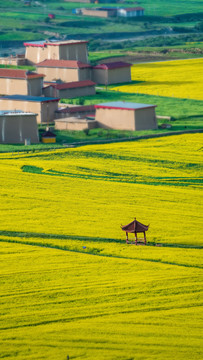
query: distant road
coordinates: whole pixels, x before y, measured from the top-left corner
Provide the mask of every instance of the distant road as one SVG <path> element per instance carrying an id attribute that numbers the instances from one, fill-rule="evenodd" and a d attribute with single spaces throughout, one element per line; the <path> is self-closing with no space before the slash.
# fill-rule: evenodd
<path id="1" fill-rule="evenodd" d="M 194 33 L 194 32 L 190 32 L 192 33 L 167 33 L 151 34 L 153 35 L 148 34 L 144 35 L 145 34 L 141 35 L 140 34 L 136 36 L 136 35 L 132 37 L 124 38 L 115 38 L 117 39 L 111 38 L 107 39 L 103 39 L 103 42 L 110 42 L 108 41 L 115 42 L 129 41 L 140 40 L 145 40 L 150 38 L 163 37 L 177 37 L 185 35 L 194 35 Z M 197 32 L 199 33 L 195 33 L 196 34 L 201 35 L 203 34 L 202 32 Z"/>

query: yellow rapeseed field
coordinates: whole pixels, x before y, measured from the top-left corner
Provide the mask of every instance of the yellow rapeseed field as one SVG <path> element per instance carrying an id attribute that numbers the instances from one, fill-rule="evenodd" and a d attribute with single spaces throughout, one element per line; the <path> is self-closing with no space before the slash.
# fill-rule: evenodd
<path id="1" fill-rule="evenodd" d="M 203 134 L 190 134 L 130 142 L 87 146 L 53 151 L 8 154 L 0 154 L 0 272 L 1 280 L 0 295 L 1 331 L 0 358 L 20 360 L 75 359 L 98 360 L 115 360 L 146 359 L 150 360 L 189 359 L 198 360 L 203 357 L 201 346 L 202 261 L 201 257 L 202 237 L 202 146 Z M 126 245 L 125 236 L 119 225 L 132 221 L 135 215 L 139 221 L 150 225 L 147 237 L 149 246 Z"/>
<path id="2" fill-rule="evenodd" d="M 21 155 L 1 154 L 0 158 L 1 182 L 1 228 L 7 230 L 55 234 L 62 235 L 66 234 L 118 239 L 124 238 L 124 234 L 120 230 L 121 221 L 124 225 L 136 216 L 145 223 L 150 223 L 149 241 L 156 240 L 165 243 L 199 244 L 201 240 L 201 224 L 198 216 L 201 206 L 200 170 L 202 157 L 201 148 L 202 134 L 193 134 L 125 143 L 88 146 L 80 148 L 28 155 Z M 194 225 L 188 228 L 188 220 Z"/>
<path id="3" fill-rule="evenodd" d="M 138 82 L 127 85 L 114 87 L 113 90 L 131 93 L 139 93 L 171 97 L 203 100 L 203 59 L 194 59 L 190 60 L 177 60 L 162 62 L 139 64 L 133 65 L 132 70 L 132 80 Z"/>

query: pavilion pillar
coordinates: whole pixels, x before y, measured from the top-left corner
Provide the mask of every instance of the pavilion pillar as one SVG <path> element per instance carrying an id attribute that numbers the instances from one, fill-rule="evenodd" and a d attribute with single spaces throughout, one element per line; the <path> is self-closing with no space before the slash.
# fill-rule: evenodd
<path id="1" fill-rule="evenodd" d="M 144 242 L 146 246 L 146 233 L 144 231 Z"/>
<path id="2" fill-rule="evenodd" d="M 128 245 L 128 233 L 126 231 L 126 242 Z"/>
<path id="3" fill-rule="evenodd" d="M 135 245 L 137 245 L 137 233 L 135 231 Z"/>

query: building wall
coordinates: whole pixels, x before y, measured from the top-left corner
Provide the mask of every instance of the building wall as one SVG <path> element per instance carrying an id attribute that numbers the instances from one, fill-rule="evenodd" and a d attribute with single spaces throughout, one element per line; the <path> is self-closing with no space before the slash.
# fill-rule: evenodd
<path id="1" fill-rule="evenodd" d="M 0 93 L 3 95 L 15 95 L 13 94 L 27 95 L 27 80 L 25 79 L 20 79 L 4 78 L 0 78 Z"/>
<path id="2" fill-rule="evenodd" d="M 43 73 L 45 76 L 44 80 L 46 81 L 50 81 L 59 80 L 59 79 L 64 82 L 71 82 L 78 81 L 89 80 L 91 76 L 90 72 L 90 68 L 83 68 L 79 69 L 79 68 L 74 69 L 70 68 L 66 68 L 48 67 L 37 67 L 37 72 L 39 73 Z"/>
<path id="3" fill-rule="evenodd" d="M 110 109 L 96 108 L 96 115 L 95 119 L 98 123 L 100 127 L 112 129 L 123 130 L 135 130 L 135 122 L 134 111 L 130 110 Z"/>
<path id="4" fill-rule="evenodd" d="M 125 67 L 117 69 L 112 69 L 108 70 L 108 82 L 109 84 L 113 84 L 125 82 L 130 82 L 131 80 L 131 67 L 129 66 L 130 67 Z"/>
<path id="5" fill-rule="evenodd" d="M 88 62 L 88 58 L 87 45 L 86 43 L 77 43 L 79 44 L 61 45 L 59 48 L 59 59 L 68 60 L 75 60 L 80 61 L 86 63 Z"/>
<path id="6" fill-rule="evenodd" d="M 108 71 L 104 69 L 94 69 L 93 67 L 92 72 L 92 78 L 91 76 L 92 81 L 98 84 L 106 84 L 107 86 L 108 82 Z"/>
<path id="7" fill-rule="evenodd" d="M 135 110 L 135 130 L 142 130 L 157 129 L 157 123 L 156 119 L 155 108 L 149 108 L 145 109 Z"/>
<path id="8" fill-rule="evenodd" d="M 28 64 L 35 64 L 45 60 L 48 59 L 48 51 L 47 47 L 42 47 L 26 46 L 25 58 L 27 59 Z"/>
<path id="9" fill-rule="evenodd" d="M 19 110 L 19 109 L 25 112 L 33 112 L 38 114 L 37 117 L 37 123 L 41 123 L 41 104 L 38 102 L 36 102 L 20 101 L 5 99 L 0 99 L 0 108 L 4 110 Z"/>
<path id="10" fill-rule="evenodd" d="M 40 96 L 42 95 L 43 79 L 44 78 L 35 78 L 31 79 L 28 79 L 27 84 L 27 94 L 25 95 L 34 96 Z"/>
<path id="11" fill-rule="evenodd" d="M 39 73 L 43 73 L 45 76 L 44 80 L 47 81 L 51 81 L 60 79 L 60 80 L 64 82 L 68 82 L 79 81 L 79 74 L 78 69 L 61 68 L 53 67 L 52 68 L 48 67 L 37 67 L 37 72 Z"/>
<path id="12" fill-rule="evenodd" d="M 26 63 L 26 62 L 25 58 L 16 56 L 14 57 L 0 57 L 0 64 L 7 65 L 25 65 Z"/>
<path id="13" fill-rule="evenodd" d="M 43 102 L 21 101 L 2 99 L 0 99 L 0 108 L 6 110 L 19 110 L 19 109 L 25 112 L 33 112 L 38 114 L 37 117 L 37 123 L 47 122 L 52 121 L 55 117 L 55 112 L 58 108 L 58 101 L 50 102 L 41 103 Z"/>
<path id="14" fill-rule="evenodd" d="M 74 117 L 72 113 L 56 112 L 55 117 L 55 119 L 59 119 L 70 118 L 76 118 L 80 117 L 81 118 L 86 116 L 90 113 L 89 109 L 88 111 L 79 112 L 75 112 L 74 115 Z"/>
<path id="15" fill-rule="evenodd" d="M 108 109 L 104 109 L 96 108 L 96 116 L 95 118 L 98 122 L 101 127 L 116 129 L 121 130 L 129 130 L 133 131 L 142 130 L 156 129 L 157 125 L 155 112 L 155 108 L 150 108 L 137 110 L 133 111 L 134 110 Z"/>
<path id="16" fill-rule="evenodd" d="M 41 103 L 41 122 L 47 123 L 52 122 L 55 118 L 55 112 L 58 108 L 58 102 L 56 101 L 52 101 L 54 102 L 47 102 Z"/>
<path id="17" fill-rule="evenodd" d="M 57 89 L 55 89 L 51 87 L 45 87 L 47 88 L 43 88 L 42 92 L 45 97 L 58 97 L 56 96 L 57 92 Z"/>
<path id="18" fill-rule="evenodd" d="M 82 9 L 82 14 L 85 15 L 98 17 L 107 18 L 109 17 L 109 12 L 104 10 L 102 11 L 96 10 Z"/>
<path id="19" fill-rule="evenodd" d="M 2 95 L 12 95 L 17 94 L 21 95 L 40 96 L 42 95 L 43 78 L 27 79 L 20 79 L 4 78 L 0 78 L 0 91 Z"/>
<path id="20" fill-rule="evenodd" d="M 118 16 L 127 17 L 132 17 L 143 16 L 144 14 L 144 10 L 138 10 L 132 11 L 128 12 L 130 11 L 126 11 L 123 9 L 119 9 L 118 12 Z"/>
<path id="21" fill-rule="evenodd" d="M 61 98 L 73 98 L 77 97 L 86 96 L 95 95 L 95 87 L 93 86 L 87 86 L 89 87 L 71 88 L 73 89 L 59 90 L 58 93 L 58 97 Z"/>
<path id="22" fill-rule="evenodd" d="M 109 84 L 113 84 L 125 82 L 130 82 L 131 80 L 131 70 L 130 66 L 128 67 L 126 67 L 114 69 L 108 69 L 110 70 L 104 69 L 93 69 L 92 72 L 92 80 L 98 84 L 104 84 L 108 85 Z"/>
<path id="23" fill-rule="evenodd" d="M 47 59 L 64 60 L 75 60 L 87 63 L 88 61 L 87 43 L 78 43 L 77 44 L 61 45 L 48 45 L 44 47 L 30 46 L 26 46 L 26 51 L 25 56 L 28 61 L 29 64 L 34 64 L 38 63 Z"/>
<path id="24" fill-rule="evenodd" d="M 18 114 L 20 115 L 6 115 L 0 116 L 0 143 L 4 144 L 15 143 L 24 143 L 25 139 L 29 138 L 31 141 L 31 143 L 37 143 L 39 142 L 37 122 L 36 119 L 36 115 L 22 115 Z"/>
<path id="25" fill-rule="evenodd" d="M 47 45 L 47 59 L 51 59 L 58 60 L 60 59 L 59 54 L 59 46 Z"/>
<path id="26" fill-rule="evenodd" d="M 93 121 L 89 121 L 84 119 L 80 120 L 76 118 L 72 117 L 71 117 L 66 120 L 66 119 L 60 121 L 60 120 L 55 121 L 55 129 L 58 130 L 71 130 L 80 131 L 86 129 L 91 129 L 97 127 L 97 123 L 94 119 Z"/>
<path id="27" fill-rule="evenodd" d="M 82 87 L 67 89 L 58 90 L 50 86 L 50 87 L 43 89 L 43 92 L 44 96 L 52 97 L 56 97 L 61 99 L 65 99 L 79 97 L 84 96 L 95 95 L 95 88 L 94 86 Z"/>
<path id="28" fill-rule="evenodd" d="M 79 70 L 78 68 L 79 77 L 79 81 L 90 80 L 91 78 L 91 68 L 80 68 Z"/>

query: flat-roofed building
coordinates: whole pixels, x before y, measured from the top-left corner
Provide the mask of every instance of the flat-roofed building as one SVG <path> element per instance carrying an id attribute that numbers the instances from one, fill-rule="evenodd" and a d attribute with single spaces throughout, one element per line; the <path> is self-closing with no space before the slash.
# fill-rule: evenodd
<path id="1" fill-rule="evenodd" d="M 66 118 L 71 117 L 84 118 L 89 115 L 93 116 L 95 119 L 95 107 L 94 105 L 90 105 L 76 106 L 75 105 L 71 106 L 70 105 L 64 108 L 59 108 L 56 112 L 56 119 Z"/>
<path id="2" fill-rule="evenodd" d="M 132 64 L 120 61 L 121 62 L 115 62 L 99 64 L 93 67 L 92 70 L 92 79 L 95 83 L 99 84 L 103 84 L 107 85 L 119 83 L 131 82 L 131 68 Z"/>
<path id="3" fill-rule="evenodd" d="M 58 108 L 58 104 L 59 98 L 43 97 L 32 96 L 16 95 L 8 95 L 6 96 L 0 97 L 0 109 L 9 110 L 14 111 L 12 110 L 21 109 L 25 112 L 32 112 L 37 113 L 37 123 L 48 123 L 54 120 L 55 118 L 55 112 Z"/>
<path id="4" fill-rule="evenodd" d="M 58 41 L 52 40 L 54 41 L 43 41 L 25 42 L 26 50 L 25 57 L 30 64 L 35 64 L 43 61 L 47 59 L 64 60 L 74 60 L 83 62 L 88 63 L 88 56 L 87 45 L 88 41 L 70 40 L 62 41 Z"/>
<path id="5" fill-rule="evenodd" d="M 36 117 L 37 114 L 33 113 L 26 112 L 20 111 L 12 111 L 0 110 L 0 144 L 16 144 L 25 143 L 26 138 L 32 143 L 38 143 L 39 141 L 38 129 Z"/>
<path id="6" fill-rule="evenodd" d="M 82 81 L 91 79 L 91 67 L 89 64 L 80 62 L 81 61 L 69 60 L 44 60 L 44 61 L 37 64 L 36 63 L 37 71 L 39 72 L 43 71 L 45 75 L 45 81 L 53 81 L 60 80 L 63 82 L 67 82 Z"/>
<path id="7" fill-rule="evenodd" d="M 43 92 L 44 96 L 52 97 L 56 97 L 61 99 L 65 99 L 77 97 L 95 95 L 95 86 L 96 84 L 90 80 L 85 80 L 83 81 L 79 81 L 67 83 L 53 83 L 49 84 L 43 88 Z"/>
<path id="8" fill-rule="evenodd" d="M 156 119 L 155 110 L 156 105 L 146 104 L 134 103 L 119 101 L 117 102 L 111 102 L 99 104 L 95 105 L 96 111 L 96 115 L 95 119 L 98 123 L 98 126 L 111 129 L 126 130 L 136 131 L 137 130 L 142 130 L 157 129 L 157 123 Z"/>
<path id="9" fill-rule="evenodd" d="M 58 130 L 62 130 L 81 131 L 87 129 L 92 129 L 97 127 L 97 123 L 95 120 L 89 119 L 86 117 L 82 118 L 72 117 L 67 117 L 69 118 L 64 118 L 55 120 L 55 129 Z"/>
<path id="10" fill-rule="evenodd" d="M 117 8 L 107 7 L 102 7 L 100 8 L 85 8 L 81 9 L 82 16 L 83 15 L 98 17 L 107 18 L 111 17 L 115 17 L 117 14 Z"/>
<path id="11" fill-rule="evenodd" d="M 145 9 L 141 7 L 133 7 L 129 8 L 122 8 L 118 9 L 117 14 L 118 16 L 125 17 L 135 17 L 142 16 L 144 15 L 144 11 Z"/>
<path id="12" fill-rule="evenodd" d="M 26 70 L 12 69 L 3 68 L 5 69 L 0 69 L 0 91 L 1 95 L 11 95 L 16 94 L 34 96 L 41 96 L 42 94 L 43 80 L 44 76 L 45 75 Z"/>

